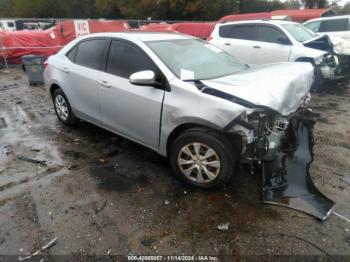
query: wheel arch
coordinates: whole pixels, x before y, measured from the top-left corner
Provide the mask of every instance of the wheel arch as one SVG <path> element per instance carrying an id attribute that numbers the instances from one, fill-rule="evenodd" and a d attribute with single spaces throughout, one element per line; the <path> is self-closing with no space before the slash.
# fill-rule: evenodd
<path id="1" fill-rule="evenodd" d="M 61 89 L 62 91 L 62 89 L 58 84 L 54 83 L 50 85 L 50 89 L 49 89 L 51 96 L 52 98 L 54 93 L 57 89 Z"/>
<path id="2" fill-rule="evenodd" d="M 172 130 L 167 139 L 166 148 L 166 155 L 169 155 L 169 151 L 171 147 L 171 146 L 176 139 L 178 137 L 184 132 L 190 129 L 197 128 L 201 128 L 209 130 L 217 133 L 226 137 L 231 142 L 231 146 L 236 149 L 240 152 L 242 151 L 242 144 L 243 138 L 242 134 L 238 133 L 231 133 L 223 132 L 223 131 L 212 127 L 197 123 L 183 123 Z"/>

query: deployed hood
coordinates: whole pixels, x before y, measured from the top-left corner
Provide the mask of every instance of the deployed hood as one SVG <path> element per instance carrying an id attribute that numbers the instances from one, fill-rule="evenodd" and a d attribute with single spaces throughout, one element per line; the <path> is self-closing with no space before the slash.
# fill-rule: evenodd
<path id="1" fill-rule="evenodd" d="M 325 51 L 332 51 L 336 54 L 341 55 L 350 55 L 350 41 L 346 40 L 342 38 L 325 34 L 319 37 L 303 42 L 304 46 L 308 47 Z"/>
<path id="2" fill-rule="evenodd" d="M 309 92 L 314 79 L 313 66 L 309 63 L 301 63 L 282 63 L 257 66 L 253 66 L 249 69 L 235 74 L 212 80 L 203 80 L 202 83 L 206 86 L 220 91 L 244 100 L 258 106 L 268 107 L 280 113 L 281 115 L 286 116 L 296 111 L 300 106 Z"/>

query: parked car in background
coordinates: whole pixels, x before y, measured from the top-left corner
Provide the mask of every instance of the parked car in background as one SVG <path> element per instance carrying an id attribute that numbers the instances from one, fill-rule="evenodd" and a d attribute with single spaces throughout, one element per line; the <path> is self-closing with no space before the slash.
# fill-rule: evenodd
<path id="1" fill-rule="evenodd" d="M 327 37 L 320 37 L 300 24 L 289 21 L 267 20 L 256 20 L 252 21 L 246 21 L 217 24 L 209 40 L 210 43 L 225 50 L 231 54 L 250 64 L 261 64 L 292 61 L 299 62 L 309 62 L 315 67 L 316 83 L 319 84 L 325 80 L 337 80 L 347 78 L 350 73 L 350 47 L 344 47 L 344 43 L 337 41 L 338 47 L 337 49 Z"/>
<path id="2" fill-rule="evenodd" d="M 173 171 L 184 181 L 199 187 L 207 188 L 216 186 L 228 181 L 235 173 L 234 165 L 236 161 L 244 161 L 253 162 L 272 159 L 284 148 L 296 147 L 295 140 L 288 137 L 296 137 L 295 123 L 301 121 L 309 101 L 309 93 L 313 80 L 313 67 L 308 63 L 278 63 L 269 65 L 249 66 L 222 50 L 196 38 L 179 34 L 165 33 L 101 33 L 82 37 L 73 41 L 47 60 L 45 72 L 45 83 L 52 96 L 54 107 L 59 120 L 65 124 L 74 124 L 79 119 L 85 120 L 143 145 L 169 158 Z"/>
<path id="3" fill-rule="evenodd" d="M 0 22 L 0 29 L 4 30 L 5 31 L 14 31 L 18 30 L 16 28 L 16 24 L 15 20 L 11 20 L 1 19 Z"/>
<path id="4" fill-rule="evenodd" d="M 350 40 L 350 15 L 345 15 L 347 16 L 340 16 L 326 17 L 314 19 L 308 21 L 304 23 L 304 26 L 316 33 L 320 34 L 321 35 L 326 33 L 331 36 L 334 36 L 341 37 L 347 40 Z"/>

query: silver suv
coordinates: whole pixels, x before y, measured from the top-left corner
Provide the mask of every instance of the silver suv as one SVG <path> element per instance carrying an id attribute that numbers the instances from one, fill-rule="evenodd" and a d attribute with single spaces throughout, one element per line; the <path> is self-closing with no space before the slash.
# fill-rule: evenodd
<path id="1" fill-rule="evenodd" d="M 308 63 L 285 63 L 256 66 L 248 66 L 222 50 L 196 38 L 178 34 L 152 33 L 101 33 L 80 38 L 70 43 L 57 54 L 49 58 L 45 71 L 45 82 L 52 96 L 55 110 L 59 120 L 65 124 L 74 124 L 80 119 L 87 121 L 118 134 L 154 150 L 160 154 L 169 157 L 172 169 L 181 179 L 195 186 L 206 188 L 217 186 L 229 180 L 235 171 L 234 166 L 237 161 L 253 162 L 273 159 L 285 144 L 291 142 L 286 136 L 294 130 L 289 124 L 294 121 L 299 121 L 308 100 L 309 91 L 313 81 L 313 67 Z"/>

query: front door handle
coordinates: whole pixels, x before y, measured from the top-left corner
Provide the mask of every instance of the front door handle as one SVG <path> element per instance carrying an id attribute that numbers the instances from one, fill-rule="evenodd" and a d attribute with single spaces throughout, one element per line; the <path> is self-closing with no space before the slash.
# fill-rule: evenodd
<path id="1" fill-rule="evenodd" d="M 67 74 L 70 72 L 68 68 L 64 67 L 60 69 L 61 71 Z"/>
<path id="2" fill-rule="evenodd" d="M 100 85 L 100 87 L 107 88 L 111 88 L 112 87 L 110 83 L 106 81 L 101 80 L 99 81 L 98 81 Z"/>
<path id="3" fill-rule="evenodd" d="M 231 46 L 231 43 L 225 43 L 226 46 Z"/>
<path id="4" fill-rule="evenodd" d="M 257 45 L 253 46 L 253 48 L 260 49 L 262 47 L 260 46 Z"/>

